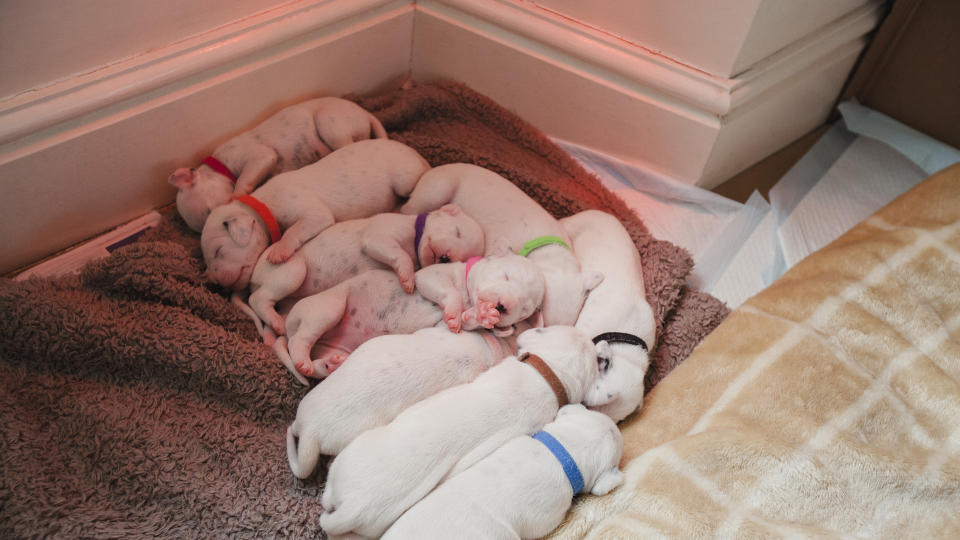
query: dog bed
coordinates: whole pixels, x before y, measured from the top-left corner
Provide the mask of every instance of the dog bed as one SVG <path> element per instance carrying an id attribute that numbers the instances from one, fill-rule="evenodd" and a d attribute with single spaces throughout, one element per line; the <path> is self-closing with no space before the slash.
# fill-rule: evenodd
<path id="1" fill-rule="evenodd" d="M 283 434 L 305 392 L 260 340 L 251 322 L 218 290 L 205 283 L 198 239 L 169 208 L 160 224 L 136 242 L 84 267 L 78 275 L 21 281 L 0 280 L 0 503 L 0 537 L 228 536 L 232 537 L 317 536 L 320 479 L 296 480 L 287 469 Z M 658 337 L 646 383 L 650 389 L 682 360 L 726 316 L 727 308 L 713 297 L 683 285 L 693 263 L 684 250 L 651 237 L 638 216 L 542 134 L 489 99 L 457 82 L 440 81 L 353 99 L 379 117 L 392 138 L 414 147 L 434 166 L 452 162 L 470 162 L 492 169 L 517 184 L 558 218 L 595 207 L 617 216 L 631 234 L 642 258 L 647 297 L 657 320 Z"/>

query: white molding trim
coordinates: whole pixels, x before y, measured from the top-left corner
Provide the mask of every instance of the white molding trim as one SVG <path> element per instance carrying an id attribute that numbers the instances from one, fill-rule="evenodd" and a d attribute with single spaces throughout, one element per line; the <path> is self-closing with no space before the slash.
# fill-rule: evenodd
<path id="1" fill-rule="evenodd" d="M 343 28 L 355 28 L 374 24 L 414 9 L 413 0 L 300 0 L 222 26 L 172 44 L 109 64 L 88 72 L 25 91 L 0 101 L 0 147 L 21 138 L 89 113 L 147 93 L 173 82 L 218 68 L 247 56 L 318 30 L 331 33 Z"/>
<path id="2" fill-rule="evenodd" d="M 734 78 L 718 77 L 690 67 L 635 44 L 570 19 L 535 4 L 513 0 L 418 0 L 416 9 L 484 33 L 498 33 L 511 41 L 512 46 L 521 48 L 525 46 L 516 38 L 529 40 L 540 47 L 527 45 L 533 53 L 552 56 L 559 64 L 576 60 L 576 68 L 609 81 L 615 76 L 624 78 L 629 84 L 629 90 L 646 89 L 674 101 L 673 106 L 683 109 L 694 109 L 709 115 L 723 117 L 816 62 L 825 55 L 847 44 L 855 42 L 876 26 L 882 15 L 883 1 L 874 0 L 764 60 Z M 505 33 L 514 34 L 512 40 Z M 566 60 L 557 55 L 568 56 Z"/>

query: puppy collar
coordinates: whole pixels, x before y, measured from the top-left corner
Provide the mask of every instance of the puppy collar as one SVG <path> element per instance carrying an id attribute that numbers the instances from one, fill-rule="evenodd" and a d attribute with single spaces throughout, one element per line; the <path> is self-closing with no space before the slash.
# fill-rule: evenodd
<path id="1" fill-rule="evenodd" d="M 270 235 L 271 243 L 275 243 L 279 241 L 282 235 L 279 224 L 272 213 L 266 205 L 252 196 L 248 195 L 242 195 L 238 196 L 233 196 L 231 199 L 246 205 L 256 212 L 264 222 Z"/>
<path id="2" fill-rule="evenodd" d="M 555 373 L 543 359 L 536 355 L 531 353 L 523 353 L 517 360 L 528 364 L 539 372 L 549 385 L 557 398 L 558 408 L 568 404 L 569 400 L 566 392 L 561 382 Z"/>
<path id="3" fill-rule="evenodd" d="M 581 473 L 574 459 L 566 450 L 561 443 L 551 435 L 545 431 L 541 431 L 531 436 L 546 446 L 555 457 L 561 465 L 571 485 L 574 495 L 578 494 L 584 487 L 584 481 Z"/>
<path id="4" fill-rule="evenodd" d="M 202 164 L 207 165 L 216 172 L 230 179 L 232 183 L 236 184 L 237 178 L 226 165 L 216 158 L 212 156 L 208 156 L 203 159 Z"/>
<path id="5" fill-rule="evenodd" d="M 415 230 L 414 247 L 417 267 L 422 267 L 419 255 L 419 248 L 424 230 L 427 213 L 422 213 L 417 215 L 415 223 Z"/>
<path id="6" fill-rule="evenodd" d="M 465 261 L 465 281 L 468 279 L 469 273 L 472 267 L 476 262 L 483 257 L 475 256 L 470 258 Z"/>
<path id="7" fill-rule="evenodd" d="M 609 343 L 622 343 L 639 346 L 646 352 L 648 351 L 648 347 L 644 340 L 641 338 L 632 334 L 620 332 L 609 332 L 600 334 L 593 338 L 593 343 L 596 344 L 602 341 L 606 341 Z"/>
<path id="8" fill-rule="evenodd" d="M 524 245 L 518 253 L 518 255 L 526 257 L 531 252 L 541 247 L 552 244 L 556 244 L 561 245 L 569 250 L 569 246 L 560 238 L 556 236 L 542 236 L 533 239 L 524 244 Z"/>

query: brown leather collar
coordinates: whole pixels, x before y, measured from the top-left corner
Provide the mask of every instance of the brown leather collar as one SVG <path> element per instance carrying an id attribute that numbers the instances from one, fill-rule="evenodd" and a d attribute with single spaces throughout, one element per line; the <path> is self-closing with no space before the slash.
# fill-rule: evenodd
<path id="1" fill-rule="evenodd" d="M 567 394 L 560 380 L 554 372 L 539 356 L 529 353 L 524 353 L 517 359 L 521 362 L 525 362 L 537 370 L 550 386 L 556 396 L 559 408 L 569 403 Z"/>

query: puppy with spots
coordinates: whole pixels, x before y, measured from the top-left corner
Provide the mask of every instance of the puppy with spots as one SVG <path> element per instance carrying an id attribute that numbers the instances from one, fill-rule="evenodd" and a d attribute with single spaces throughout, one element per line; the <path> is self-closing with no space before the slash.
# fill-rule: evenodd
<path id="1" fill-rule="evenodd" d="M 310 100 L 284 108 L 250 130 L 234 137 L 215 149 L 213 153 L 196 168 L 179 168 L 170 175 L 169 182 L 177 188 L 176 206 L 181 216 L 191 229 L 200 232 L 211 210 L 230 201 L 231 196 L 251 193 L 258 185 L 271 176 L 298 169 L 315 162 L 335 150 L 357 141 L 373 138 L 387 139 L 387 135 L 382 125 L 373 115 L 354 103 L 340 98 L 326 97 Z"/>
<path id="2" fill-rule="evenodd" d="M 623 476 L 618 466 L 622 452 L 622 437 L 614 422 L 608 416 L 586 409 L 581 403 L 561 407 L 556 418 L 533 437 L 525 435 L 513 438 L 489 455 L 455 476 L 446 480 L 401 516 L 382 536 L 383 540 L 446 538 L 489 540 L 496 539 L 539 538 L 547 535 L 559 525 L 576 495 L 585 492 L 602 496 L 623 483 Z M 554 452 L 571 457 L 565 466 Z"/>
<path id="3" fill-rule="evenodd" d="M 289 260 L 275 265 L 262 255 L 254 268 L 250 281 L 249 305 L 255 313 L 256 322 L 263 321 L 278 335 L 284 333 L 283 318 L 275 309 L 276 303 L 285 298 L 301 298 L 321 292 L 368 270 L 390 268 L 396 273 L 404 291 L 412 294 L 415 284 L 415 270 L 436 263 L 461 262 L 484 253 L 484 235 L 478 224 L 457 206 L 450 204 L 421 217 L 389 213 L 334 224 L 303 245 Z"/>
<path id="4" fill-rule="evenodd" d="M 290 467 L 295 477 L 306 478 L 312 474 L 321 455 L 334 456 L 363 431 L 387 424 L 408 407 L 444 389 L 468 382 L 516 351 L 516 336 L 498 337 L 485 330 L 453 333 L 442 327 L 430 327 L 409 334 L 387 335 L 373 338 L 360 345 L 341 366 L 310 390 L 298 405 L 296 418 L 287 431 L 287 450 Z"/>
<path id="5" fill-rule="evenodd" d="M 328 290 L 299 300 L 290 311 L 285 320 L 285 337 L 278 338 L 273 347 L 283 364 L 306 377 L 324 378 L 339 367 L 351 352 L 364 342 L 374 337 L 389 334 L 408 334 L 444 321 L 451 330 L 493 328 L 509 333 L 515 324 L 531 316 L 540 306 L 544 291 L 543 277 L 535 265 L 525 258 L 510 253 L 462 263 L 434 264 L 416 272 L 417 289 L 412 295 L 403 290 L 396 273 L 383 270 L 372 270 L 347 280 Z"/>
<path id="6" fill-rule="evenodd" d="M 329 469 L 321 500 L 323 508 L 319 524 L 331 536 L 351 534 L 378 538 L 401 515 L 447 478 L 451 478 L 485 457 L 515 436 L 534 434 L 555 418 L 560 407 L 567 403 L 579 403 L 596 375 L 597 349 L 588 336 L 570 326 L 549 326 L 525 331 L 517 337 L 518 356 L 506 358 L 469 383 L 448 388 L 407 408 L 388 424 L 361 433 L 334 458 Z"/>
<path id="7" fill-rule="evenodd" d="M 556 219 L 513 183 L 492 171 L 472 164 L 456 163 L 435 167 L 422 177 L 401 210 L 404 214 L 416 214 L 432 210 L 449 203 L 457 204 L 480 224 L 487 239 L 503 239 L 514 253 L 529 251 L 528 258 L 536 263 L 544 275 L 546 290 L 542 311 L 543 323 L 547 325 L 574 325 L 587 292 L 603 280 L 603 274 L 598 272 L 582 273 L 578 260 L 570 250 L 567 232 Z M 531 247 L 530 241 L 546 240 Z"/>
<path id="8" fill-rule="evenodd" d="M 409 194 L 429 165 L 414 149 L 396 141 L 376 139 L 354 143 L 335 151 L 316 163 L 297 170 L 278 175 L 249 195 L 214 209 L 203 228 L 200 242 L 209 280 L 228 289 L 245 290 L 258 258 L 266 251 L 267 260 L 275 264 L 285 261 L 305 243 L 336 222 L 367 217 L 394 210 L 401 199 Z"/>
<path id="9" fill-rule="evenodd" d="M 635 244 L 622 224 L 613 216 L 597 210 L 588 210 L 560 220 L 571 236 L 574 252 L 585 270 L 603 271 L 605 276 L 601 284 L 589 293 L 575 325 L 579 329 L 599 340 L 609 343 L 609 354 L 599 356 L 599 373 L 595 383 L 584 398 L 584 404 L 609 416 L 615 421 L 620 421 L 640 406 L 644 396 L 644 380 L 649 364 L 648 350 L 655 348 L 655 324 L 652 310 L 646 299 L 640 257 Z"/>

